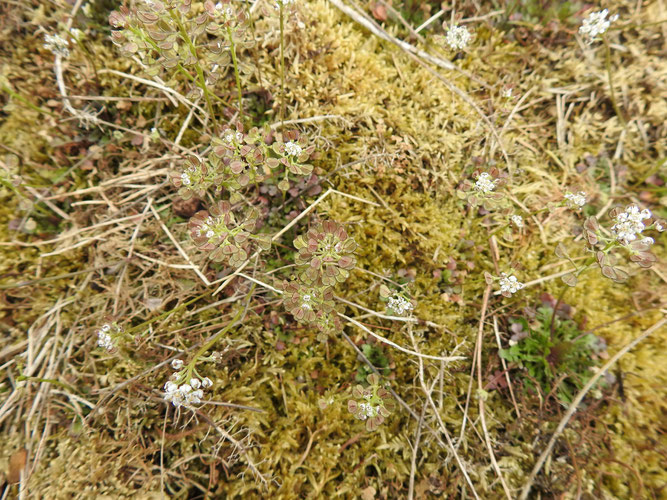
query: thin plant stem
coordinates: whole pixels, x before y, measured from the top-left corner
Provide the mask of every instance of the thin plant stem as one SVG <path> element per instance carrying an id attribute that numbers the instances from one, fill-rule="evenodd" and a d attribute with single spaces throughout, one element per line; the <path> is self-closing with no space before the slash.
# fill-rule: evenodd
<path id="1" fill-rule="evenodd" d="M 8 87 L 4 85 L 0 84 L 0 89 L 8 94 L 12 97 L 21 102 L 30 108 L 40 113 L 46 114 L 50 116 L 55 116 L 55 114 L 50 111 L 40 107 L 34 104 L 21 95 L 15 92 Z"/>
<path id="2" fill-rule="evenodd" d="M 190 81 L 196 85 L 204 91 L 208 90 L 206 86 L 202 87 L 201 82 L 191 75 L 189 71 L 183 67 L 180 61 L 175 68 L 182 74 Z M 149 38 L 144 36 L 142 32 L 132 27 L 128 28 L 136 35 L 142 38 L 142 40 L 150 44 L 155 51 L 159 53 L 161 52 L 160 49 L 154 41 Z M 215 99 L 221 103 L 226 106 L 230 106 L 229 102 L 226 101 L 220 97 L 215 94 L 209 92 L 209 96 Z M 211 111 L 209 108 L 209 114 Z"/>
<path id="3" fill-rule="evenodd" d="M 212 292 L 208 291 L 182 304 L 174 309 L 165 312 L 156 317 L 149 320 L 145 321 L 138 325 L 127 330 L 126 334 L 129 334 L 139 330 L 155 322 L 165 318 L 182 310 L 193 303 L 203 298 Z"/>
<path id="4" fill-rule="evenodd" d="M 247 312 L 250 301 L 252 299 L 253 293 L 256 287 L 256 283 L 253 283 L 247 296 L 247 300 L 245 306 L 241 308 L 238 312 L 227 325 L 221 331 L 214 335 L 198 349 L 186 367 L 184 380 L 189 380 L 193 372 L 196 372 L 195 368 L 198 361 L 206 352 L 213 347 L 222 336 L 228 332 L 231 328 L 235 326 L 240 319 Z"/>
<path id="5" fill-rule="evenodd" d="M 284 68 L 284 7 L 282 1 L 279 2 L 280 8 L 280 55 L 281 63 L 280 67 L 281 85 L 281 104 L 280 113 L 281 129 L 284 124 L 285 104 L 286 96 L 285 96 L 284 73 L 285 73 Z"/>
<path id="6" fill-rule="evenodd" d="M 253 39 L 257 39 L 254 20 L 249 6 L 250 2 L 244 2 L 245 7 L 246 11 L 246 15 L 248 19 Z M 257 77 L 260 88 L 263 87 L 263 82 L 261 70 L 258 60 L 257 55 L 253 53 L 253 57 L 255 65 L 255 68 L 257 72 Z"/>
<path id="7" fill-rule="evenodd" d="M 91 66 L 93 70 L 95 83 L 98 93 L 101 93 L 102 86 L 100 82 L 97 70 L 97 65 L 95 64 L 95 60 L 93 56 L 88 49 L 84 43 L 76 37 L 73 37 L 76 45 L 82 50 L 84 56 Z"/>
<path id="8" fill-rule="evenodd" d="M 199 85 L 203 92 L 211 118 L 214 124 L 214 127 L 217 128 L 217 123 L 211 99 L 211 94 L 207 86 L 202 67 L 201 67 L 195 46 L 186 29 L 178 15 L 175 14 L 173 8 L 169 12 L 171 17 L 178 26 L 181 36 L 188 46 L 189 50 L 195 61 L 195 70 L 199 81 Z"/>
<path id="9" fill-rule="evenodd" d="M 611 52 L 608 40 L 604 36 L 605 54 L 606 54 L 605 61 L 606 69 L 608 74 L 610 93 L 610 97 L 614 110 L 624 127 L 627 125 L 626 121 L 618 105 L 614 89 L 613 82 L 613 74 L 611 60 Z"/>
<path id="10" fill-rule="evenodd" d="M 193 366 L 199 358 L 205 354 L 205 352 L 215 345 L 215 343 L 235 325 L 241 316 L 244 312 L 244 309 L 240 309 L 228 325 L 215 335 L 207 342 L 200 347 L 194 355 L 192 359 Z"/>
<path id="11" fill-rule="evenodd" d="M 243 120 L 242 91 L 239 71 L 238 66 L 238 62 L 231 27 L 227 27 L 228 36 L 230 44 L 230 49 L 234 70 L 237 89 L 238 96 L 238 100 L 239 114 L 242 122 Z"/>

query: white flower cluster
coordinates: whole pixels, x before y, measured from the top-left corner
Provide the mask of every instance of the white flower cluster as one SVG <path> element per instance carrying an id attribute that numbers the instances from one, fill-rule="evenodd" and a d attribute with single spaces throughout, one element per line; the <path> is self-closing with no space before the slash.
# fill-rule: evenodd
<path id="1" fill-rule="evenodd" d="M 312 298 L 310 294 L 306 294 L 302 296 L 302 302 L 301 307 L 306 310 L 308 310 L 312 309 L 311 302 Z"/>
<path id="2" fill-rule="evenodd" d="M 495 180 L 488 173 L 484 172 L 477 177 L 477 181 L 475 182 L 474 187 L 478 191 L 484 193 L 488 193 L 492 191 L 495 187 Z"/>
<path id="3" fill-rule="evenodd" d="M 223 17 L 225 21 L 227 21 L 233 18 L 234 14 L 234 9 L 229 5 L 225 6 L 221 3 L 223 2 L 218 2 L 215 6 L 215 7 L 219 14 Z"/>
<path id="4" fill-rule="evenodd" d="M 361 411 L 357 413 L 358 418 L 362 420 L 366 420 L 368 418 L 372 418 L 378 415 L 379 411 L 379 406 L 374 406 L 370 403 L 359 403 L 359 407 Z"/>
<path id="5" fill-rule="evenodd" d="M 564 195 L 569 207 L 579 209 L 586 204 L 586 192 L 581 191 L 577 193 L 568 192 Z"/>
<path id="6" fill-rule="evenodd" d="M 296 0 L 276 0 L 276 7 L 278 7 L 278 8 L 282 5 L 283 7 L 286 6 L 293 4 L 295 1 Z"/>
<path id="7" fill-rule="evenodd" d="M 97 345 L 110 352 L 115 346 L 114 342 L 110 334 L 112 326 L 109 324 L 104 324 L 96 333 L 98 338 Z"/>
<path id="8" fill-rule="evenodd" d="M 207 238 L 211 238 L 216 235 L 215 231 L 215 227 L 219 221 L 210 216 L 208 216 L 204 223 L 197 231 L 200 237 L 203 231 Z"/>
<path id="9" fill-rule="evenodd" d="M 588 39 L 589 44 L 593 42 L 600 35 L 607 31 L 610 26 L 610 24 L 618 19 L 618 15 L 614 15 L 607 19 L 608 9 L 601 10 L 603 11 L 589 13 L 591 14 L 584 20 L 582 25 L 579 29 L 579 33 Z"/>
<path id="10" fill-rule="evenodd" d="M 43 46 L 54 54 L 59 55 L 63 57 L 69 57 L 69 42 L 58 34 L 52 35 L 46 34 L 44 38 L 45 42 Z"/>
<path id="11" fill-rule="evenodd" d="M 506 273 L 501 273 L 501 277 L 499 283 L 501 292 L 506 292 L 510 294 L 516 293 L 516 292 L 524 287 L 524 284 L 518 281 L 516 277 L 513 275 L 508 276 Z"/>
<path id="12" fill-rule="evenodd" d="M 459 50 L 463 49 L 467 47 L 472 37 L 472 36 L 466 27 L 454 25 L 448 30 L 445 38 L 448 45 L 454 50 Z"/>
<path id="13" fill-rule="evenodd" d="M 616 237 L 617 241 L 625 245 L 636 240 L 638 235 L 642 233 L 646 226 L 642 221 L 651 217 L 651 213 L 648 209 L 640 210 L 636 205 L 629 205 L 624 212 L 618 214 L 615 218 L 616 223 L 612 226 L 611 231 Z M 654 239 L 646 237 L 643 241 L 652 245 Z"/>
<path id="14" fill-rule="evenodd" d="M 515 224 L 517 228 L 521 229 L 524 225 L 523 219 L 521 215 L 512 215 L 510 218 L 513 224 L 514 223 Z"/>
<path id="15" fill-rule="evenodd" d="M 224 136 L 224 140 L 230 144 L 238 144 L 242 143 L 243 139 L 243 135 L 240 131 L 227 130 Z"/>
<path id="16" fill-rule="evenodd" d="M 414 309 L 414 307 L 412 303 L 404 297 L 396 293 L 393 297 L 388 297 L 388 304 L 389 308 L 393 310 L 397 315 L 401 316 Z"/>
<path id="17" fill-rule="evenodd" d="M 302 150 L 301 146 L 296 143 L 292 141 L 288 141 L 290 142 L 285 143 L 285 153 L 288 155 L 296 157 L 300 156 L 303 150 Z"/>
<path id="18" fill-rule="evenodd" d="M 191 184 L 192 184 L 192 174 L 196 174 L 197 170 L 195 166 L 190 166 L 182 173 L 180 177 L 183 185 L 187 186 Z"/>
<path id="19" fill-rule="evenodd" d="M 212 386 L 213 382 L 207 377 L 201 379 L 193 377 L 187 382 L 179 385 L 177 381 L 181 377 L 181 373 L 177 372 L 172 375 L 171 379 L 164 385 L 164 399 L 178 408 L 182 407 L 191 408 L 196 404 L 200 404 L 203 397 L 203 390 Z M 171 362 L 173 369 L 180 370 L 183 365 L 183 360 L 177 359 Z"/>

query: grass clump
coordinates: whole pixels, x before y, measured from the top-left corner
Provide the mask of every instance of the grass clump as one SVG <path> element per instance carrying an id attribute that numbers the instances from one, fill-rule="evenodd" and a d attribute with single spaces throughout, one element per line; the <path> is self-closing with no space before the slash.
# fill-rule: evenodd
<path id="1" fill-rule="evenodd" d="M 600 360 L 607 357 L 605 341 L 594 334 L 581 331 L 576 323 L 571 318 L 554 315 L 554 308 L 546 305 L 537 308 L 531 320 L 521 317 L 514 319 L 510 327 L 513 334 L 509 341 L 510 347 L 500 350 L 500 356 L 511 363 L 510 368 L 515 367 L 524 372 L 520 377 L 525 385 L 544 394 L 555 392 L 559 400 L 567 407 L 577 393 L 588 381 L 600 364 Z"/>

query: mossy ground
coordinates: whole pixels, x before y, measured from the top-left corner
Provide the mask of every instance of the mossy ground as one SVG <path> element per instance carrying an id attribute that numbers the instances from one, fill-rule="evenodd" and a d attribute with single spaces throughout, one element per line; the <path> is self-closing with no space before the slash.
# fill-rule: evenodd
<path id="1" fill-rule="evenodd" d="M 373 434 L 347 412 L 345 397 L 361 360 L 341 337 L 322 345 L 279 308 L 271 308 L 275 296 L 262 292 L 243 323 L 218 344 L 224 361 L 201 369 L 215 381 L 213 399 L 262 409 L 262 413 L 222 407 L 204 407 L 207 418 L 182 415 L 177 424 L 158 394 L 170 370 L 149 370 L 172 354 L 219 331 L 231 317 L 224 299 L 248 293 L 248 282 L 238 279 L 218 298 L 204 297 L 184 312 L 152 324 L 148 333 L 114 355 L 95 350 L 93 332 L 107 313 L 138 322 L 174 308 L 206 291 L 147 207 L 147 196 L 187 254 L 200 261 L 185 232 L 186 220 L 174 214 L 175 190 L 165 181 L 176 151 L 105 128 L 80 129 L 62 108 L 52 69 L 53 56 L 42 48 L 41 26 L 51 33 L 69 10 L 40 5 L 3 7 L 0 83 L 45 112 L 39 112 L 5 91 L 0 132 L 5 166 L 23 179 L 61 212 L 42 202 L 30 207 L 35 192 L 2 190 L 0 210 L 2 295 L 0 360 L 6 370 L 0 389 L 11 411 L 2 417 L 1 469 L 11 475 L 10 459 L 27 448 L 30 498 L 162 498 L 162 491 L 172 497 L 309 498 L 401 498 L 407 496 L 418 421 L 400 408 Z M 455 188 L 484 157 L 511 174 L 511 194 L 531 211 L 556 201 L 573 185 L 591 194 L 588 216 L 611 203 L 620 205 L 639 200 L 664 217 L 666 209 L 665 175 L 665 24 L 648 24 L 666 17 L 661 2 L 616 3 L 626 28 L 615 35 L 611 60 L 616 97 L 624 114 L 622 121 L 612 107 L 604 49 L 579 46 L 573 35 L 577 24 L 504 26 L 490 21 L 475 25 L 475 44 L 454 62 L 469 74 L 435 69 L 468 96 L 468 102 L 398 48 L 369 33 L 324 0 L 305 2 L 287 25 L 287 120 L 328 116 L 302 125 L 321 153 L 314 166 L 327 187 L 373 202 L 369 204 L 333 194 L 318 206 L 318 217 L 343 222 L 359 245 L 357 268 L 393 278 L 411 277 L 416 317 L 431 323 L 412 327 L 422 354 L 463 356 L 467 359 L 445 365 L 425 363 L 428 383 L 443 375 L 432 396 L 452 437 L 460 434 L 484 287 L 483 271 L 495 272 L 487 225 L 455 196 Z M 663 328 L 621 359 L 615 370 L 618 382 L 597 402 L 587 400 L 534 486 L 543 497 L 576 497 L 578 490 L 592 498 L 661 498 L 666 484 L 664 426 L 667 374 L 663 348 L 667 333 Z M 127 98 L 122 101 L 92 101 L 105 121 L 146 133 L 155 125 L 172 141 L 189 110 L 171 106 L 160 92 L 104 70 L 144 74 L 109 43 L 105 16 L 116 6 L 96 1 L 93 19 L 76 18 L 87 28 L 89 59 L 76 49 L 67 67 L 69 94 Z M 614 284 L 593 270 L 564 296 L 579 323 L 603 336 L 612 354 L 664 316 L 665 266 L 635 273 L 627 284 Z M 489 390 L 486 418 L 496 457 L 510 489 L 517 494 L 564 410 L 523 390 L 513 371 L 523 418 L 517 418 L 507 390 Z M 576 249 L 569 232 L 580 216 L 562 210 L 527 220 L 527 228 L 510 242 L 499 238 L 501 261 L 517 263 L 521 280 L 528 281 L 566 269 L 553 252 L 559 240 Z M 451 454 L 423 427 L 415 467 L 415 497 L 471 495 Z M 504 497 L 485 447 L 474 394 L 459 452 L 481 498 Z M 262 15 L 255 28 L 261 41 L 251 53 L 263 79 L 248 84 L 279 96 L 277 18 Z M 390 385 L 419 416 L 425 404 L 415 359 L 384 345 L 391 366 Z M 510 299 L 493 298 L 489 309 L 497 311 L 504 343 L 507 318 L 539 303 L 541 294 L 559 295 L 562 283 L 552 278 Z M 376 276 L 356 269 L 337 294 L 370 310 L 381 310 Z M 413 349 L 407 325 L 369 316 L 363 323 L 400 345 Z M 485 378 L 499 368 L 496 340 L 489 322 L 482 345 Z M 211 420 L 248 446 L 247 455 L 236 449 L 211 426 Z M 203 132 L 195 121 L 181 141 L 184 147 L 196 147 Z M 452 57 L 430 33 L 423 48 L 447 60 Z M 502 135 L 502 147 L 495 146 L 489 126 L 469 103 L 473 101 Z M 262 486 L 245 468 L 250 459 L 272 480 Z M 357 343 L 372 341 L 363 331 L 347 324 L 344 331 Z M 340 400 L 321 411 L 316 401 L 331 390 Z M 385 29 L 401 39 L 408 35 L 400 23 L 389 20 Z M 302 210 L 317 197 L 304 196 L 289 208 Z M 663 263 L 665 236 L 656 239 L 655 250 Z M 501 97 L 502 85 L 513 85 L 513 101 Z M 298 231 L 289 231 L 278 244 L 287 248 Z M 459 279 L 449 282 L 440 275 L 453 269 Z M 426 412 L 424 423 L 438 429 L 433 415 Z M 348 306 L 346 314 L 359 317 L 364 312 Z M 18 232 L 32 218 L 34 230 Z M 18 383 L 21 373 L 39 378 Z M 109 226 L 77 231 L 109 220 Z M 132 384 L 106 392 L 134 376 Z M 5 485 L 11 497 L 19 486 Z M 76 108 L 88 102 L 72 99 Z"/>

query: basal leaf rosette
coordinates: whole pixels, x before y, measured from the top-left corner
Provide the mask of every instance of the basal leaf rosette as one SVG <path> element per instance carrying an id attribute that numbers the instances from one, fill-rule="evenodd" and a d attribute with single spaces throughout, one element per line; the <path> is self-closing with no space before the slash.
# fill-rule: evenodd
<path id="1" fill-rule="evenodd" d="M 298 252 L 295 261 L 298 266 L 307 266 L 299 276 L 302 281 L 307 284 L 333 286 L 337 283 L 345 281 L 349 276 L 349 270 L 355 266 L 356 260 L 353 255 L 357 245 L 340 224 L 332 221 L 326 221 L 311 229 L 305 235 L 301 235 L 295 239 L 294 244 Z"/>
<path id="2" fill-rule="evenodd" d="M 179 171 L 173 172 L 170 175 L 172 183 L 178 190 L 179 196 L 185 200 L 187 200 L 193 197 L 204 198 L 208 189 L 219 183 L 220 175 L 216 169 L 202 160 L 195 157 L 188 157 L 185 161 L 183 168 Z"/>
<path id="3" fill-rule="evenodd" d="M 395 403 L 389 391 L 380 386 L 380 379 L 375 373 L 368 375 L 367 380 L 369 386 L 365 388 L 358 384 L 352 391 L 352 398 L 348 402 L 348 411 L 353 414 L 356 418 L 366 421 L 366 427 L 368 431 L 373 431 L 377 429 L 391 413 L 396 407 Z"/>
<path id="4" fill-rule="evenodd" d="M 497 190 L 505 185 L 507 174 L 500 171 L 495 167 L 486 172 L 480 172 L 475 175 L 475 182 L 468 180 L 463 181 L 460 187 L 457 191 L 457 196 L 474 207 L 480 206 L 489 211 L 496 209 L 501 208 L 507 204 L 506 196 Z"/>
<path id="5" fill-rule="evenodd" d="M 265 238 L 250 234 L 255 227 L 258 214 L 254 211 L 249 212 L 242 221 L 238 221 L 232 210 L 232 205 L 227 201 L 220 201 L 208 211 L 200 211 L 189 220 L 189 228 L 191 236 L 196 246 L 202 250 L 210 252 L 210 258 L 215 262 L 226 262 L 232 267 L 238 267 L 247 259 L 253 238 L 259 243 L 264 242 Z"/>
<path id="6" fill-rule="evenodd" d="M 262 146 L 257 143 L 257 134 L 244 134 L 241 123 L 224 129 L 220 137 L 213 140 L 211 144 L 212 150 L 209 160 L 213 166 L 221 172 L 221 185 L 230 190 L 237 190 L 251 183 L 260 182 L 264 179 L 262 168 L 265 157 Z"/>
<path id="7" fill-rule="evenodd" d="M 289 189 L 289 175 L 302 176 L 310 175 L 313 171 L 313 166 L 307 163 L 315 150 L 315 146 L 308 146 L 306 137 L 300 135 L 298 131 L 289 131 L 276 134 L 275 141 L 271 147 L 272 151 L 279 157 L 275 158 L 267 158 L 266 163 L 271 169 L 275 169 L 282 165 L 284 168 L 284 177 L 278 184 L 279 189 L 284 192 Z"/>
<path id="8" fill-rule="evenodd" d="M 334 312 L 330 312 L 318 311 L 315 323 L 318 329 L 317 340 L 321 342 L 325 342 L 328 341 L 330 335 L 342 331 L 343 325 L 338 315 Z"/>
<path id="9" fill-rule="evenodd" d="M 334 311 L 333 290 L 331 287 L 312 287 L 298 281 L 284 281 L 281 287 L 284 293 L 284 306 L 294 317 L 298 322 L 309 324 L 316 323 L 318 319 L 322 319 L 322 314 L 328 314 Z"/>

